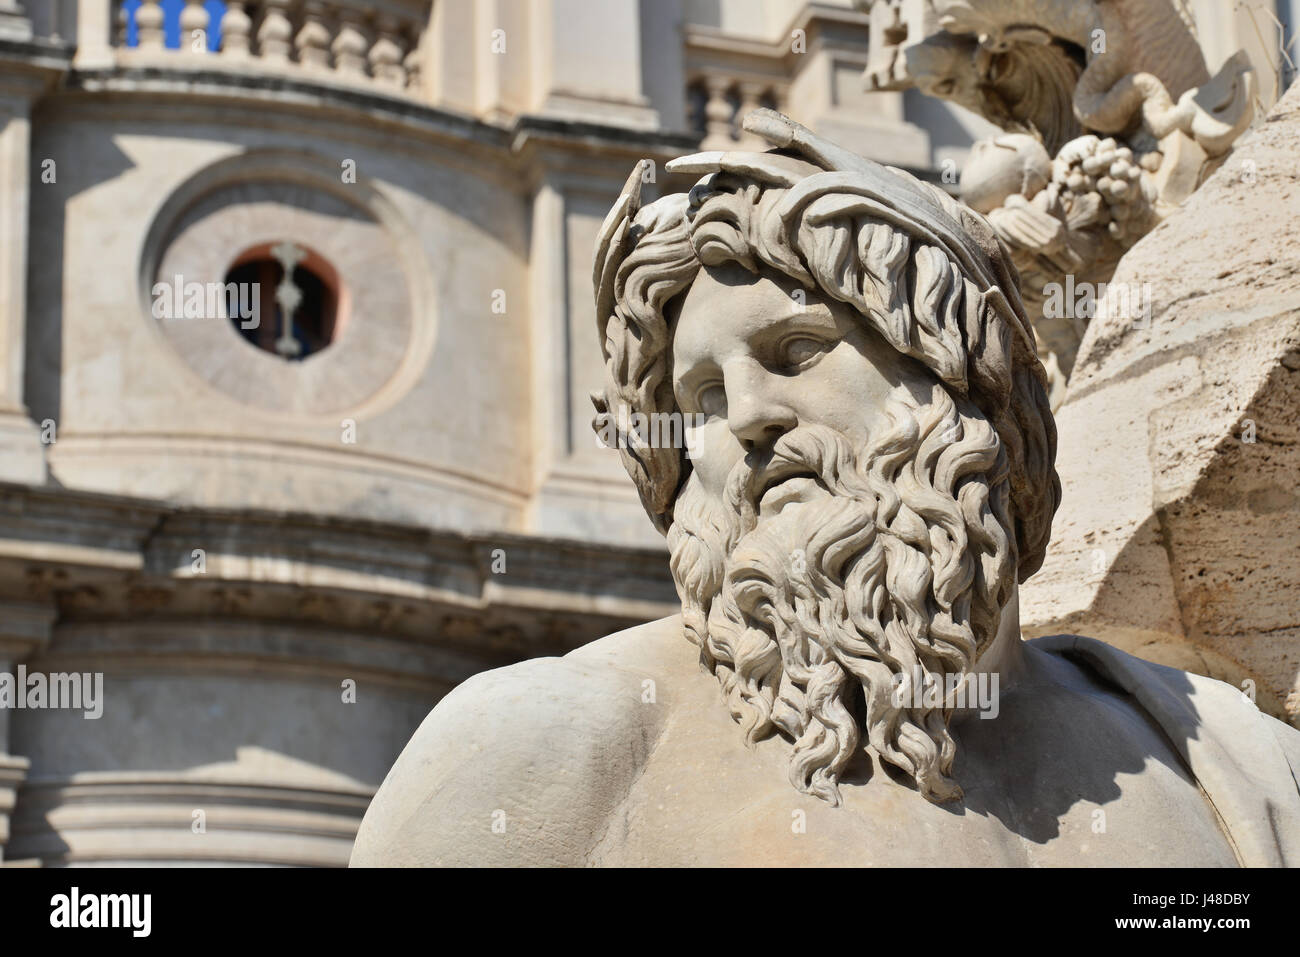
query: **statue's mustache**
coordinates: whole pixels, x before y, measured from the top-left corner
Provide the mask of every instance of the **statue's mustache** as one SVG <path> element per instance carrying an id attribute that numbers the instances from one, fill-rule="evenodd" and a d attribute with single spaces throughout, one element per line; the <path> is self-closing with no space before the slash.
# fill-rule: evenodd
<path id="1" fill-rule="evenodd" d="M 805 425 L 783 434 L 766 450 L 750 452 L 733 466 L 727 480 L 725 493 L 727 503 L 740 517 L 742 530 L 752 529 L 757 521 L 759 504 L 767 490 L 784 481 L 797 476 L 811 476 L 834 495 L 840 488 L 840 474 L 854 459 L 852 448 L 846 438 L 834 429 L 818 425 Z"/>

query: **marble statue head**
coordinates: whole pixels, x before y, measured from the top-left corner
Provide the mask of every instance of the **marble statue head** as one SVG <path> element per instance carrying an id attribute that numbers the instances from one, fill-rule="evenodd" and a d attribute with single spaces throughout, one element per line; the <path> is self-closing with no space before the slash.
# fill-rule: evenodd
<path id="1" fill-rule="evenodd" d="M 1052 181 L 1052 161 L 1043 145 L 1035 136 L 1016 133 L 1002 135 L 975 143 L 962 170 L 960 188 L 962 199 L 972 208 L 984 215 L 1003 205 L 1011 196 L 1018 195 L 1031 199 Z"/>
<path id="2" fill-rule="evenodd" d="M 745 126 L 774 145 L 769 152 L 705 153 L 676 160 L 669 169 L 704 176 L 691 191 L 640 205 L 641 165 L 603 225 L 594 257 L 597 315 L 605 365 L 605 388 L 595 396 L 598 429 L 641 416 L 682 414 L 689 442 L 656 444 L 625 434 L 619 451 L 653 522 L 667 536 L 686 629 L 749 741 L 777 732 L 791 742 L 790 781 L 800 790 L 838 804 L 838 777 L 861 742 L 911 776 L 927 799 L 945 801 L 961 794 L 950 776 L 955 751 L 947 702 L 927 709 L 897 690 L 919 674 L 926 683 L 970 671 L 993 639 L 1021 581 L 1040 567 L 1060 492 L 1054 466 L 1056 436 L 1042 369 L 1011 265 L 986 221 L 936 188 L 833 146 L 777 113 L 750 113 Z"/>

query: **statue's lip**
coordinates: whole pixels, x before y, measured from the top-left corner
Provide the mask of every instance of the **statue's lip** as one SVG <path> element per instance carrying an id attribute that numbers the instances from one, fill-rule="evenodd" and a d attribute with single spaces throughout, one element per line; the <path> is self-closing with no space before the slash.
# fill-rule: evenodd
<path id="1" fill-rule="evenodd" d="M 769 516 L 782 512 L 786 507 L 798 503 L 807 503 L 828 493 L 824 485 L 814 476 L 795 475 L 775 485 L 762 497 L 758 511 L 760 515 Z"/>
<path id="2" fill-rule="evenodd" d="M 795 463 L 779 465 L 759 474 L 760 482 L 753 500 L 756 504 L 760 504 L 763 500 L 772 490 L 785 483 L 795 479 L 806 478 L 818 482 L 820 478 L 815 471 Z"/>

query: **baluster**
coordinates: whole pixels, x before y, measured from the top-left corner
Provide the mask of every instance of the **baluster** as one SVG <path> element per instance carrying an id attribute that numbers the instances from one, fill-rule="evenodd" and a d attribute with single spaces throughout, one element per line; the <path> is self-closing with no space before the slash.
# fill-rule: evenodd
<path id="1" fill-rule="evenodd" d="M 258 52 L 262 59 L 276 63 L 288 63 L 293 35 L 293 27 L 288 12 L 293 0 L 264 0 L 264 12 L 257 32 Z"/>
<path id="2" fill-rule="evenodd" d="M 223 55 L 241 58 L 249 56 L 250 48 L 251 19 L 244 8 L 248 5 L 246 0 L 226 0 L 226 11 L 221 22 L 221 51 Z"/>
<path id="3" fill-rule="evenodd" d="M 765 148 L 767 143 L 760 137 L 744 132 L 743 127 L 743 120 L 746 115 L 761 106 L 765 89 L 762 84 L 751 82 L 743 82 L 739 84 L 740 104 L 734 120 L 734 133 L 746 144 L 754 147 Z"/>
<path id="4" fill-rule="evenodd" d="M 705 107 L 706 136 L 701 146 L 706 149 L 733 149 L 736 143 L 733 135 L 733 118 L 735 112 L 729 98 L 731 84 L 728 79 L 721 77 L 710 77 L 705 80 L 708 97 Z"/>
<path id="5" fill-rule="evenodd" d="M 135 16 L 137 31 L 137 47 L 142 50 L 162 50 L 164 46 L 164 14 L 159 0 L 142 0 L 141 4 L 136 10 Z"/>
<path id="6" fill-rule="evenodd" d="M 304 0 L 303 11 L 303 24 L 294 41 L 300 63 L 307 69 L 329 70 L 331 32 L 326 23 L 327 8 L 323 0 Z"/>
<path id="7" fill-rule="evenodd" d="M 420 46 L 418 39 L 411 47 L 403 62 L 407 75 L 407 90 L 416 93 L 422 92 L 422 75 L 420 59 Z"/>
<path id="8" fill-rule="evenodd" d="M 366 73 L 367 55 L 370 45 L 370 39 L 365 26 L 365 13 L 348 7 L 339 10 L 339 28 L 331 47 L 334 56 L 335 68 L 340 73 L 363 77 Z"/>
<path id="9" fill-rule="evenodd" d="M 269 250 L 282 267 L 283 277 L 275 292 L 275 299 L 280 308 L 281 319 L 279 336 L 275 341 L 275 351 L 285 359 L 295 358 L 301 353 L 302 345 L 292 334 L 293 316 L 302 300 L 303 294 L 293 281 L 293 273 L 298 263 L 307 257 L 305 251 L 290 241 L 283 241 Z"/>
<path id="10" fill-rule="evenodd" d="M 181 11 L 179 20 L 180 26 L 180 50 L 202 53 L 207 53 L 207 29 L 209 21 L 209 14 L 204 5 L 202 0 L 186 0 L 186 4 Z M 195 50 L 195 31 L 200 32 L 202 43 L 199 49 Z"/>
<path id="11" fill-rule="evenodd" d="M 388 14 L 380 14 L 376 21 L 378 37 L 369 52 L 368 57 L 373 75 L 378 81 L 395 86 L 400 89 L 405 87 L 407 82 L 407 72 L 403 60 L 405 53 L 400 21 Z"/>
<path id="12" fill-rule="evenodd" d="M 116 0 L 114 20 L 114 31 L 113 46 L 123 48 L 127 47 L 127 34 L 130 17 L 123 0 Z"/>

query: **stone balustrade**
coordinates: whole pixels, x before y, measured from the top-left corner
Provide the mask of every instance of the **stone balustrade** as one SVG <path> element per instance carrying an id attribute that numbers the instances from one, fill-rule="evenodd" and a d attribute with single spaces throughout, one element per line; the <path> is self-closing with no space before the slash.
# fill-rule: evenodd
<path id="1" fill-rule="evenodd" d="M 186 0 L 179 12 L 158 0 L 141 0 L 137 5 L 124 0 L 114 0 L 114 48 L 130 57 L 175 56 L 177 64 L 195 65 L 194 55 L 205 59 L 204 65 L 246 70 L 301 71 L 302 75 L 377 86 L 392 92 L 417 95 L 420 90 L 419 47 L 429 21 L 431 0 L 226 0 L 218 23 L 214 23 L 205 0 Z M 179 17 L 180 47 L 167 46 L 168 15 Z M 219 27 L 218 44 L 208 36 Z"/>
<path id="2" fill-rule="evenodd" d="M 741 78 L 725 73 L 710 73 L 696 76 L 687 86 L 688 116 L 692 128 L 702 136 L 701 147 L 708 150 L 732 149 L 742 146 L 764 146 L 759 141 L 743 131 L 742 122 L 748 113 L 759 107 L 782 109 L 784 105 L 784 90 L 782 84 L 762 79 Z"/>
<path id="3" fill-rule="evenodd" d="M 769 41 L 734 37 L 712 28 L 692 27 L 686 30 L 684 38 L 687 119 L 690 126 L 700 137 L 703 149 L 763 148 L 763 144 L 743 131 L 743 117 L 756 108 L 765 107 L 788 111 L 791 85 L 801 64 L 784 39 Z"/>

